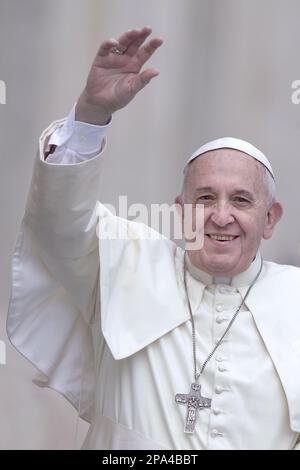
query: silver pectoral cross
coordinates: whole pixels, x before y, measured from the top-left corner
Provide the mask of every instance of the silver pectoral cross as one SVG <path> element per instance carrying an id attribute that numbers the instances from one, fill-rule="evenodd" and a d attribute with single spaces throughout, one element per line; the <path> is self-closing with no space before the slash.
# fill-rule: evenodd
<path id="1" fill-rule="evenodd" d="M 176 403 L 184 404 L 188 406 L 186 420 L 184 430 L 185 433 L 190 433 L 190 434 L 194 433 L 197 415 L 197 410 L 199 409 L 201 410 L 205 408 L 211 408 L 211 399 L 201 396 L 201 385 L 197 383 L 192 383 L 190 393 L 188 394 L 176 394 L 175 399 Z"/>

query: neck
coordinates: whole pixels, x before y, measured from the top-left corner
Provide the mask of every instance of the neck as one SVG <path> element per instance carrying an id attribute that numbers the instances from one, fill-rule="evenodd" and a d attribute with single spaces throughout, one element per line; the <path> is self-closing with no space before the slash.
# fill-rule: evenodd
<path id="1" fill-rule="evenodd" d="M 249 284 L 255 276 L 259 270 L 261 262 L 261 257 L 260 252 L 257 253 L 254 259 L 247 269 L 240 273 L 234 276 L 229 276 L 223 275 L 219 276 L 215 276 L 203 271 L 192 264 L 187 252 L 185 253 L 187 269 L 193 278 L 198 280 L 206 285 L 215 284 L 223 284 L 232 285 L 238 287 Z"/>

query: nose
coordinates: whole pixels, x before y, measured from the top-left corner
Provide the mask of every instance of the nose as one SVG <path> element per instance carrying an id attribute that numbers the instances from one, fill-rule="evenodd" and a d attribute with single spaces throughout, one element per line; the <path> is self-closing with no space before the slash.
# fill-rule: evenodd
<path id="1" fill-rule="evenodd" d="M 235 219 L 234 218 L 230 204 L 220 202 L 220 203 L 216 204 L 211 210 L 212 210 L 210 217 L 211 221 L 213 222 L 220 227 L 224 227 L 229 224 L 233 223 Z"/>

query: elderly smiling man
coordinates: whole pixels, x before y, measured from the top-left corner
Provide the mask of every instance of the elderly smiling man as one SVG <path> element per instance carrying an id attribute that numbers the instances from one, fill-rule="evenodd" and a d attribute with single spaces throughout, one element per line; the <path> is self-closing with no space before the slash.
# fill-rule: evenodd
<path id="1" fill-rule="evenodd" d="M 227 138 L 208 143 L 196 151 L 186 166 L 182 194 L 175 199 L 185 221 L 187 203 L 192 205 L 194 217 L 197 206 L 204 207 L 204 240 L 202 248 L 182 250 L 167 238 L 148 236 L 154 232 L 147 226 L 116 217 L 98 202 L 100 165 L 105 145 L 105 134 L 113 113 L 126 105 L 159 72 L 151 67 L 141 72 L 142 67 L 162 43 L 160 38 L 147 39 L 152 30 L 147 27 L 126 32 L 118 39 L 106 40 L 100 47 L 89 74 L 86 86 L 67 119 L 55 122 L 42 134 L 29 197 L 13 260 L 13 282 L 8 321 L 8 333 L 14 346 L 44 373 L 38 383 L 56 389 L 75 405 L 82 417 L 91 423 L 83 449 L 296 449 L 300 431 L 300 390 L 299 357 L 300 325 L 297 308 L 300 303 L 300 273 L 298 268 L 263 261 L 259 252 L 261 238 L 269 239 L 282 214 L 282 208 L 276 200 L 273 171 L 266 157 L 252 145 L 239 139 Z M 100 237 L 106 227 L 120 228 L 129 236 L 117 239 Z"/>

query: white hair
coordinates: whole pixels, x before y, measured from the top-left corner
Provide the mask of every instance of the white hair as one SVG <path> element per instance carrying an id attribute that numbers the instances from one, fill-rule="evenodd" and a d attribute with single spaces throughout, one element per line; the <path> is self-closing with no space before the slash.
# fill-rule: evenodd
<path id="1" fill-rule="evenodd" d="M 275 181 L 273 177 L 268 170 L 264 165 L 262 165 L 263 169 L 263 181 L 267 195 L 267 199 L 268 207 L 270 208 L 276 201 L 276 185 Z"/>

